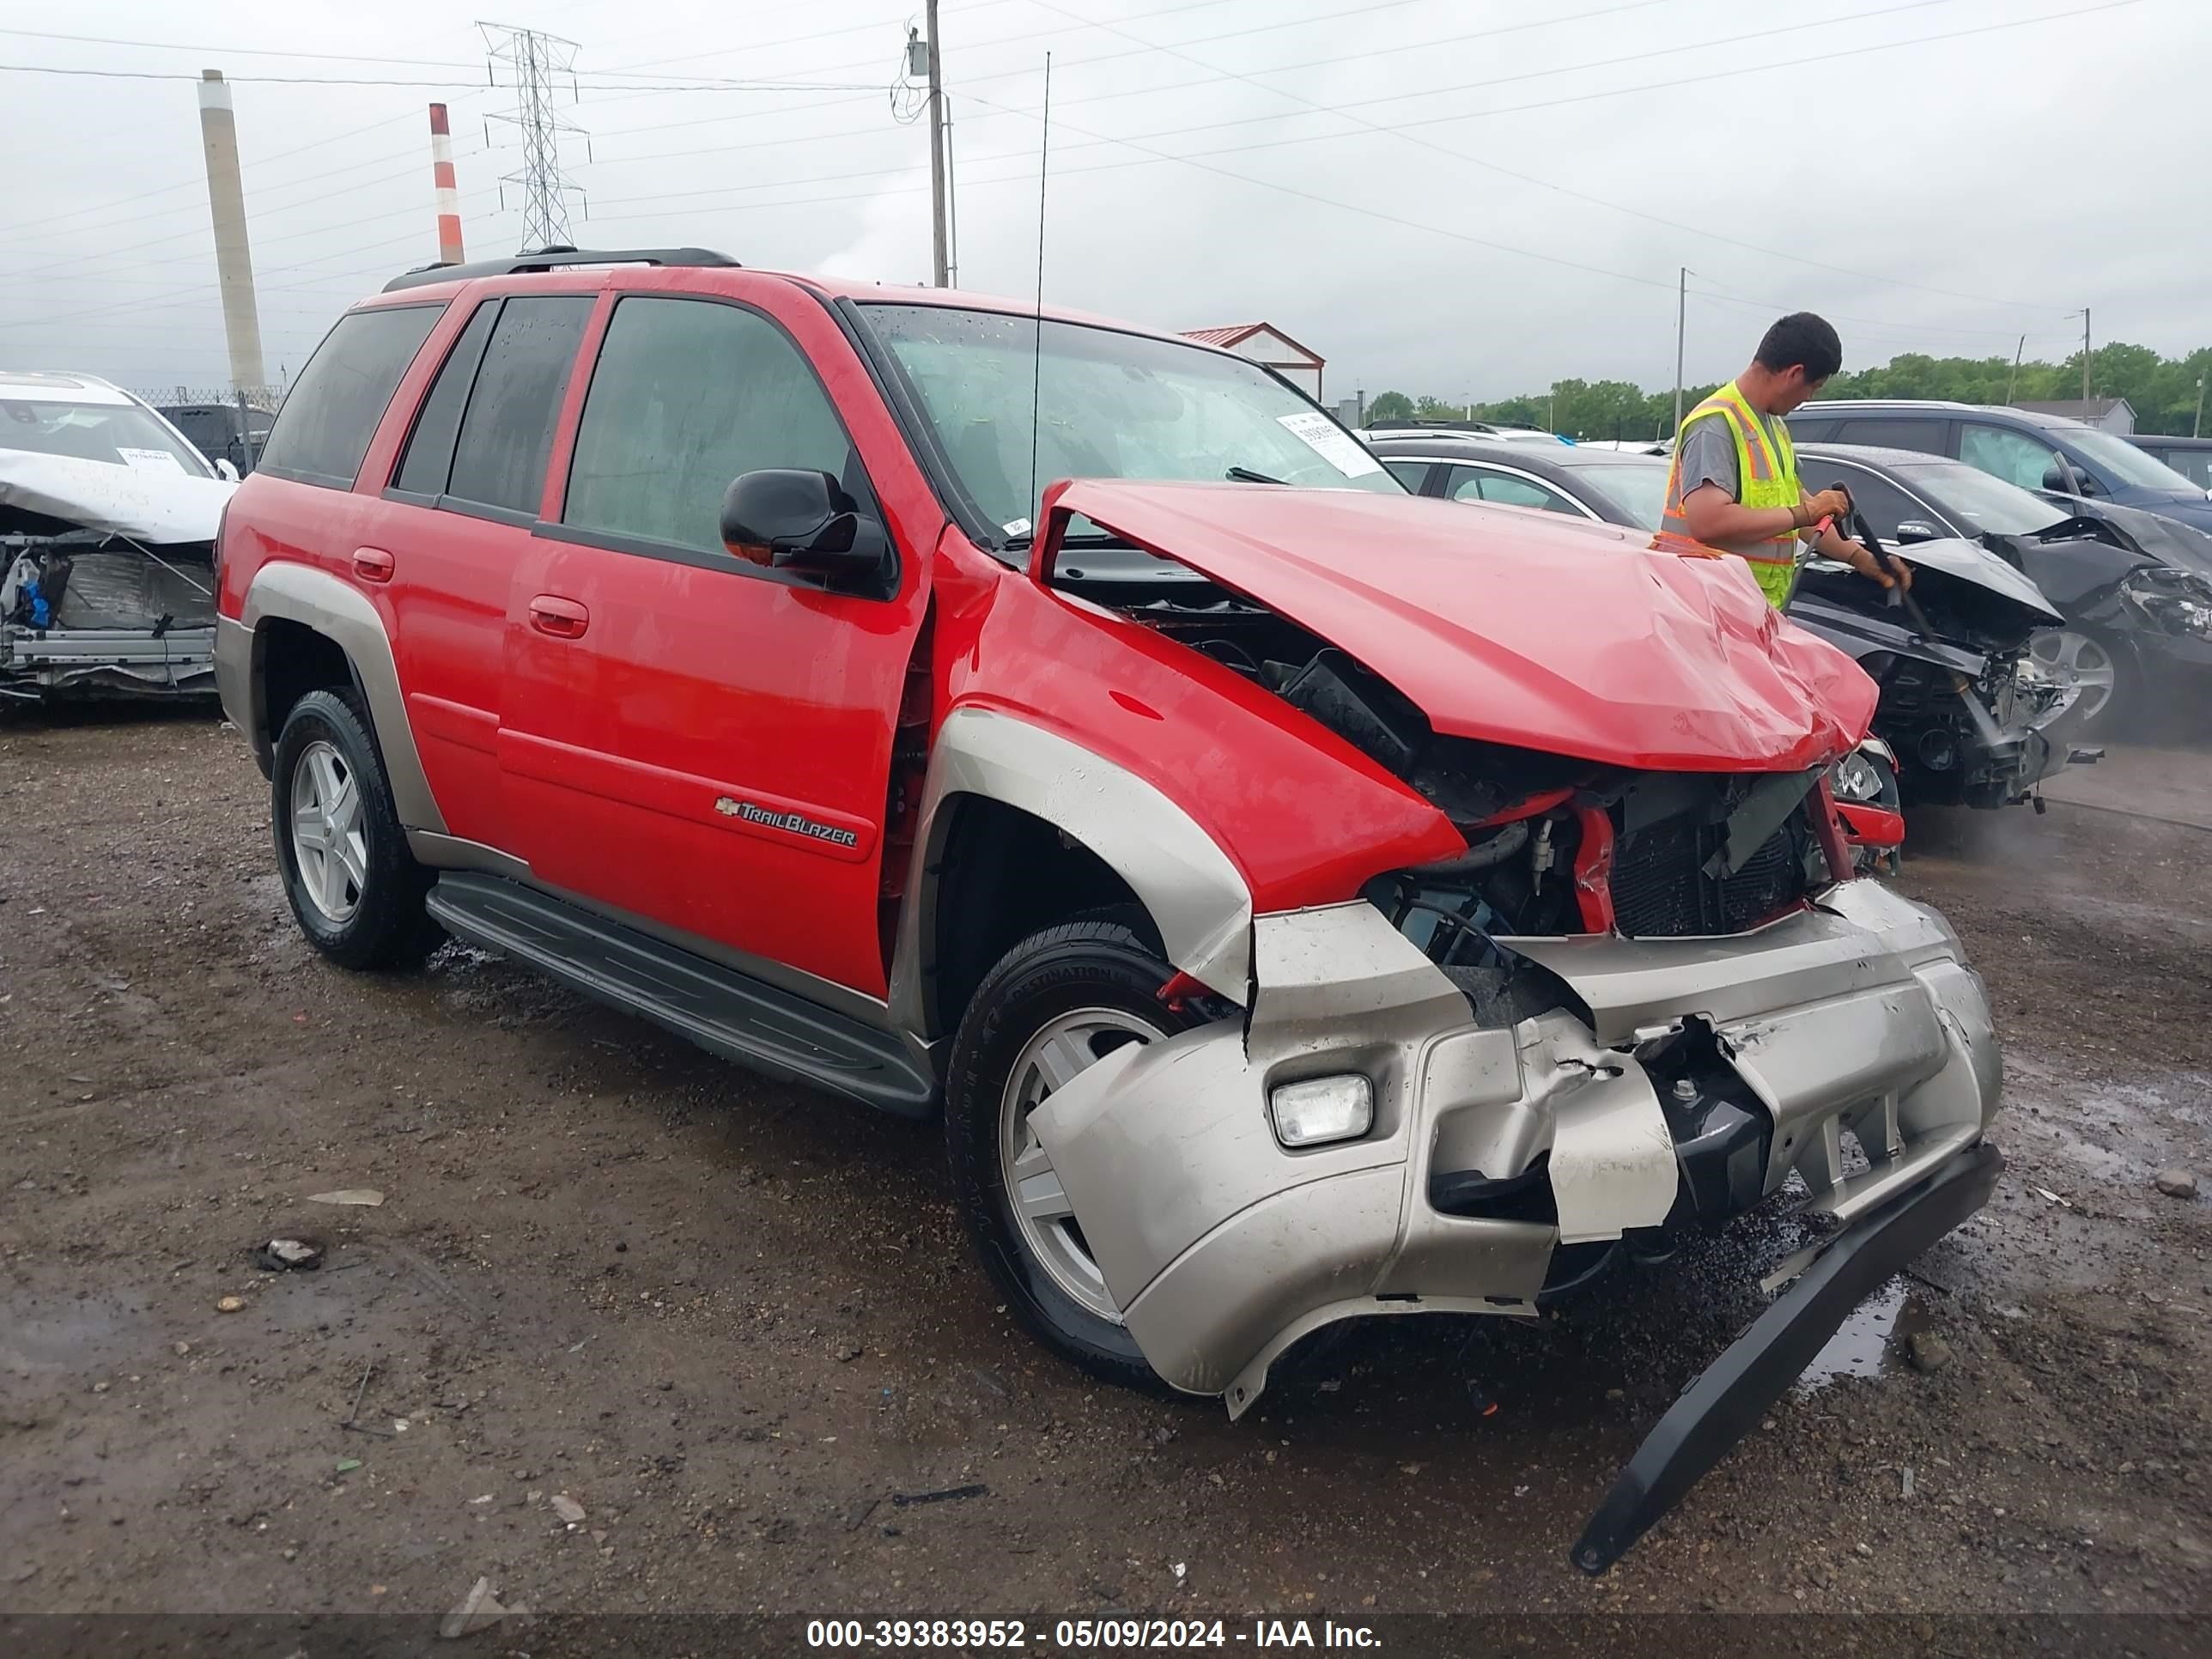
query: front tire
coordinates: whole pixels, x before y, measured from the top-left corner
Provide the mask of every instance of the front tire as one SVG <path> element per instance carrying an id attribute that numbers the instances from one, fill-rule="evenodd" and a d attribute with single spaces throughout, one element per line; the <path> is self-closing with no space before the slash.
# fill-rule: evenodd
<path id="1" fill-rule="evenodd" d="M 1029 1115 L 1053 1091 L 1120 1046 L 1159 1040 L 1198 1023 L 1197 1017 L 1161 1003 L 1157 993 L 1174 973 L 1151 940 L 1140 914 L 1119 912 L 1078 919 L 1035 933 L 1010 950 L 987 975 L 965 1011 L 953 1048 L 947 1088 L 946 1134 L 956 1200 L 984 1267 L 1012 1310 L 1030 1333 L 1088 1372 L 1122 1385 L 1158 1388 L 1160 1382 L 1122 1322 L 1041 1144 L 1025 1124 Z"/>
<path id="2" fill-rule="evenodd" d="M 352 698 L 327 690 L 306 693 L 289 710 L 276 747 L 271 770 L 273 832 L 286 895 L 301 931 L 319 952 L 356 970 L 418 966 L 442 936 L 423 906 L 433 876 L 410 854 L 387 779 L 366 720 Z"/>

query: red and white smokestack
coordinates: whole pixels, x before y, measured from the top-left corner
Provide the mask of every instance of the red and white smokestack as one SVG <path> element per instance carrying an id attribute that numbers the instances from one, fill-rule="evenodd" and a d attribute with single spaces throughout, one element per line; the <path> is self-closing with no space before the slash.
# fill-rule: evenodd
<path id="1" fill-rule="evenodd" d="M 434 102 L 428 106 L 437 210 L 439 264 L 457 264 L 465 262 L 457 183 L 453 156 L 447 105 Z"/>

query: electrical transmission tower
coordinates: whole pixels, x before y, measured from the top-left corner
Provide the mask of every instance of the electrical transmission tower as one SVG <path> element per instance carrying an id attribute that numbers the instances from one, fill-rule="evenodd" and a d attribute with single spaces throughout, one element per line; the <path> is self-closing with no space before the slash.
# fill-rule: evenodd
<path id="1" fill-rule="evenodd" d="M 557 79 L 569 76 L 574 97 L 573 71 L 579 43 L 532 29 L 479 22 L 492 60 L 507 64 L 517 100 L 514 110 L 491 118 L 513 125 L 521 136 L 523 159 L 520 169 L 501 179 L 501 185 L 514 185 L 522 194 L 522 252 L 570 244 L 568 198 L 584 192 L 568 175 L 561 166 L 560 139 L 562 133 L 583 135 L 583 129 L 558 114 L 553 103 Z"/>

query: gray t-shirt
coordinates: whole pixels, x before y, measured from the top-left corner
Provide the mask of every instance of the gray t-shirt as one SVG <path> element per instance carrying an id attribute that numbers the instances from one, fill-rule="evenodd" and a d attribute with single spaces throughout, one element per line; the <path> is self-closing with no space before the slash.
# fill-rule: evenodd
<path id="1" fill-rule="evenodd" d="M 1678 448 L 1683 498 L 1707 484 L 1717 486 L 1734 501 L 1741 499 L 1737 453 L 1732 428 L 1723 416 L 1710 416 L 1690 422 Z M 1772 418 L 1760 413 L 1758 417 L 1771 453 L 1779 453 Z"/>

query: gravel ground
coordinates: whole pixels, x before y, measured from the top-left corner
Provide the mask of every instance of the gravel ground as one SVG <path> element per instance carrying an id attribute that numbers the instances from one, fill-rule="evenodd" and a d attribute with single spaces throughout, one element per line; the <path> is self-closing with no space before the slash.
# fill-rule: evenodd
<path id="1" fill-rule="evenodd" d="M 1530 1327 L 1478 1321 L 1376 1322 L 1300 1353 L 1252 1416 L 1093 1387 L 1032 1346 L 993 1304 L 950 1211 L 935 1134 L 744 1075 L 484 955 L 450 948 L 418 976 L 365 980 L 326 967 L 297 938 L 272 872 L 264 789 L 238 735 L 203 720 L 112 714 L 0 722 L 0 1607 L 18 1611 L 445 1611 L 480 1577 L 536 1610 L 1311 1614 L 1451 1611 L 2201 1612 L 2211 1582 L 2212 994 L 2204 832 L 2078 807 L 1920 822 L 1903 885 L 1948 910 L 1991 984 L 2008 1050 L 2008 1172 L 1990 1208 L 1871 1300 L 1808 1381 L 1612 1573 L 1593 1583 L 1568 1566 L 1565 1547 L 1642 1431 L 1751 1312 L 1763 1238 L 1755 1224 Z M 319 1273 L 264 1273 L 248 1257 L 257 1242 L 302 1234 L 328 1246 Z M 2154 1174 L 2180 1164 L 2206 1179 L 2194 1200 L 2162 1195 Z M 308 1194 L 367 1187 L 380 1207 L 321 1206 Z M 975 1485 L 981 1493 L 916 1507 L 894 1496 Z"/>

